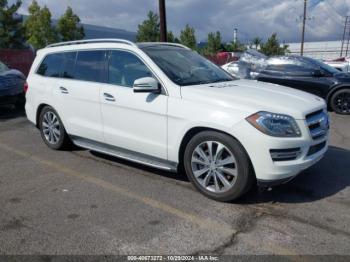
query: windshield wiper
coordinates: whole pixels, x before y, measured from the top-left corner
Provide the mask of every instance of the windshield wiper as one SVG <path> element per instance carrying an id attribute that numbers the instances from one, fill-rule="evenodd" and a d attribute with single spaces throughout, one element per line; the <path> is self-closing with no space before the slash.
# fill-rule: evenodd
<path id="1" fill-rule="evenodd" d="M 198 85 L 209 84 L 222 82 L 226 82 L 233 81 L 233 79 L 218 79 L 216 80 L 199 81 L 196 81 L 185 83 L 180 84 L 183 86 Z"/>
<path id="2" fill-rule="evenodd" d="M 219 80 L 210 81 L 210 83 L 226 82 L 233 81 L 232 79 L 217 79 Z"/>

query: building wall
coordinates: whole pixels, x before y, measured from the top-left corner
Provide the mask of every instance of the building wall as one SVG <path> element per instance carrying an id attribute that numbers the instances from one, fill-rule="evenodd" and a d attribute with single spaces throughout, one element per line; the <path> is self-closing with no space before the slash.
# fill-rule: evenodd
<path id="1" fill-rule="evenodd" d="M 1 61 L 6 64 L 9 68 L 14 69 L 16 69 L 20 71 L 27 76 L 29 72 L 30 68 L 35 57 L 35 55 L 32 50 L 26 49 L 27 50 L 7 49 L 1 49 L 0 52 L 0 61 Z"/>
<path id="2" fill-rule="evenodd" d="M 304 55 L 307 56 L 317 59 L 321 59 L 326 60 L 339 58 L 340 57 L 342 41 L 325 41 L 323 42 L 306 42 L 304 45 Z M 288 43 L 290 52 L 293 54 L 299 55 L 300 53 L 301 43 Z M 349 49 L 348 55 L 350 55 L 350 51 Z M 345 54 L 342 55 L 345 56 Z"/>

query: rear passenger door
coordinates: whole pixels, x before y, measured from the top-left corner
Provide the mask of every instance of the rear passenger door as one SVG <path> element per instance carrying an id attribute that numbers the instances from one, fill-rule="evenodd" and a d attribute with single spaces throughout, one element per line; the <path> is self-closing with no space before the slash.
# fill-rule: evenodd
<path id="1" fill-rule="evenodd" d="M 107 143 L 125 149 L 163 159 L 167 159 L 167 97 L 165 94 L 138 93 L 133 93 L 133 84 L 135 80 L 144 77 L 155 77 L 151 71 L 140 58 L 131 52 L 119 50 L 110 51 L 108 69 L 109 75 L 108 80 L 108 84 L 102 87 L 100 96 L 105 138 Z"/>
<path id="2" fill-rule="evenodd" d="M 268 65 L 264 70 L 259 73 L 256 79 L 259 81 L 260 81 L 277 84 L 282 85 L 286 85 L 285 72 L 283 65 Z"/>
<path id="3" fill-rule="evenodd" d="M 94 50 L 90 51 L 81 51 L 69 53 L 65 53 L 64 63 L 61 72 L 61 78 L 57 83 L 53 91 L 53 94 L 57 109 L 63 120 L 68 133 L 71 135 L 85 138 L 96 141 L 103 142 L 103 132 L 100 103 L 99 98 L 101 86 L 106 82 L 106 51 L 102 50 Z"/>

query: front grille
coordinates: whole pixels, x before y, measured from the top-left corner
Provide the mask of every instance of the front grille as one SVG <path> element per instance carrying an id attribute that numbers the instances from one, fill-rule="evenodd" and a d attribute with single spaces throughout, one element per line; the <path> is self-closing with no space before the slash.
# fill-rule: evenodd
<path id="1" fill-rule="evenodd" d="M 309 128 L 311 137 L 315 140 L 324 138 L 327 134 L 329 129 L 329 124 L 328 115 L 323 110 L 319 110 L 306 116 L 306 120 L 308 127 Z"/>
<path id="2" fill-rule="evenodd" d="M 291 148 L 289 149 L 271 149 L 270 151 L 271 157 L 274 162 L 281 161 L 290 161 L 295 160 L 300 156 L 302 152 L 300 148 Z"/>
<path id="3" fill-rule="evenodd" d="M 324 148 L 325 148 L 326 144 L 326 141 L 321 143 L 310 147 L 308 152 L 307 155 L 307 156 L 311 156 L 311 155 L 315 154 L 320 151 Z"/>

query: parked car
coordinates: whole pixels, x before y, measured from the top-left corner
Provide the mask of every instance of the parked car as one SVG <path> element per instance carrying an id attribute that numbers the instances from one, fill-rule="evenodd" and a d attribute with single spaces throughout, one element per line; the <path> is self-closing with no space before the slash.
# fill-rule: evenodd
<path id="1" fill-rule="evenodd" d="M 346 72 L 350 72 L 350 57 L 343 57 L 338 59 L 332 60 L 328 60 L 324 61 L 324 63 L 339 70 L 339 71 Z"/>
<path id="2" fill-rule="evenodd" d="M 290 87 L 311 93 L 325 99 L 329 110 L 331 110 L 339 114 L 350 114 L 350 74 L 342 72 L 320 61 L 308 57 L 294 56 L 280 56 L 268 58 L 256 51 L 247 51 L 238 62 L 226 64 L 222 68 L 237 77 L 249 79 L 254 79 L 265 82 L 273 83 Z"/>
<path id="3" fill-rule="evenodd" d="M 9 69 L 5 64 L 0 61 L 0 105 L 10 105 L 12 104 L 19 108 L 23 108 L 25 101 L 24 93 L 25 77 L 20 71 L 13 69 Z"/>
<path id="4" fill-rule="evenodd" d="M 69 146 L 71 142 L 78 146 L 168 171 L 184 170 L 191 181 L 198 190 L 207 196 L 220 201 L 230 201 L 239 197 L 256 181 L 261 186 L 270 186 L 287 182 L 322 158 L 328 148 L 328 117 L 324 100 L 310 94 L 284 87 L 247 80 L 236 80 L 222 69 L 186 47 L 178 44 L 166 43 L 143 43 L 137 44 L 124 40 L 91 40 L 54 44 L 38 52 L 29 74 L 25 108 L 28 119 L 40 129 L 42 138 L 48 147 L 58 150 Z"/>

